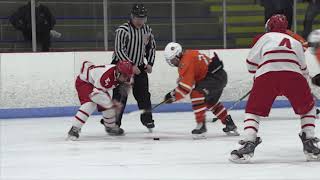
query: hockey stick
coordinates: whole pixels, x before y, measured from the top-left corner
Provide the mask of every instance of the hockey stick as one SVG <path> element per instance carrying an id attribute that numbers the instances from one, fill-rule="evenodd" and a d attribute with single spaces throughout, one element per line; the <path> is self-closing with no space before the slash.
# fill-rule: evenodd
<path id="1" fill-rule="evenodd" d="M 171 99 L 166 99 L 168 100 L 163 100 L 163 101 L 157 104 L 149 110 L 144 109 L 135 111 L 133 111 L 127 114 L 130 115 L 141 114 L 150 112 L 150 113 L 154 111 L 155 109 L 163 104 L 164 104 L 170 100 Z"/>
<path id="2" fill-rule="evenodd" d="M 234 107 L 235 107 L 244 99 L 250 94 L 251 90 L 250 90 L 239 99 L 230 106 L 227 110 L 228 111 L 232 110 Z M 212 121 L 209 122 L 214 122 L 218 120 L 218 118 L 213 118 Z"/>

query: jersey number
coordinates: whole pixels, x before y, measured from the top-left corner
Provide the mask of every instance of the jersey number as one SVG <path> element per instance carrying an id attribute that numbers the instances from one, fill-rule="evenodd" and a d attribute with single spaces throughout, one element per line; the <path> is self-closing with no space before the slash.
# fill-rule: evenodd
<path id="1" fill-rule="evenodd" d="M 285 38 L 280 42 L 279 46 L 285 46 L 290 49 L 292 49 L 291 44 L 289 39 Z"/>

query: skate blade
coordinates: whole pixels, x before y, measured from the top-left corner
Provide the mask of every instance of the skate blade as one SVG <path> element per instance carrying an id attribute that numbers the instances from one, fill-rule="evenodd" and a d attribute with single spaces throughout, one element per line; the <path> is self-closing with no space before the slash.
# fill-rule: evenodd
<path id="1" fill-rule="evenodd" d="M 229 161 L 230 161 L 237 164 L 246 164 L 250 163 L 251 156 L 249 155 L 244 155 L 244 157 L 242 158 L 240 158 L 236 155 L 232 154 L 229 159 Z"/>
<path id="2" fill-rule="evenodd" d="M 232 131 L 226 132 L 225 133 L 229 136 L 240 136 L 240 135 L 237 130 Z"/>
<path id="3" fill-rule="evenodd" d="M 208 138 L 206 137 L 206 133 L 201 133 L 203 134 L 193 134 L 192 137 L 194 140 L 204 139 Z"/>
<path id="4" fill-rule="evenodd" d="M 153 133 L 153 128 L 147 128 L 149 133 Z"/>
<path id="5" fill-rule="evenodd" d="M 125 136 L 125 133 L 120 134 L 114 133 L 108 133 L 109 136 Z"/>
<path id="6" fill-rule="evenodd" d="M 308 161 L 320 161 L 320 153 L 319 155 L 315 155 L 311 153 L 305 153 L 306 159 Z"/>

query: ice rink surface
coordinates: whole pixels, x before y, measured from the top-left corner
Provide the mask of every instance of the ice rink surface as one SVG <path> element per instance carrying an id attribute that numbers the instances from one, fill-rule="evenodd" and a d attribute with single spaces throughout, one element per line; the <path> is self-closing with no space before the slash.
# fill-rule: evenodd
<path id="1" fill-rule="evenodd" d="M 320 180 L 320 162 L 306 162 L 302 149 L 302 144 L 298 136 L 300 129 L 300 121 L 291 109 L 273 109 L 269 118 L 261 121 L 259 134 L 262 138 L 262 143 L 257 147 L 256 152 L 251 164 L 234 164 L 228 161 L 229 154 L 233 149 L 238 147 L 237 141 L 243 137 L 228 137 L 222 131 L 222 126 L 220 122 L 208 123 L 207 139 L 199 140 L 193 140 L 190 132 L 196 126 L 192 112 L 182 113 L 165 113 L 153 114 L 157 125 L 153 134 L 149 133 L 141 124 L 138 115 L 124 115 L 123 126 L 127 135 L 120 137 L 111 137 L 106 134 L 103 127 L 99 122 L 100 116 L 91 117 L 88 122 L 83 128 L 79 141 L 74 142 L 65 140 L 67 132 L 70 128 L 72 117 L 55 118 L 0 120 L 1 145 L 0 150 L 0 180 L 7 180 L 63 180 L 84 180 L 153 179 L 165 180 L 178 179 L 188 179 L 192 180 L 201 179 L 234 180 Z M 244 111 L 232 111 L 231 114 L 242 134 Z M 316 129 L 316 135 L 320 138 L 320 130 Z M 152 137 L 159 137 L 160 141 L 155 141 Z M 316 124 L 319 129 L 320 124 L 318 119 Z M 213 117 L 208 113 L 208 118 Z"/>

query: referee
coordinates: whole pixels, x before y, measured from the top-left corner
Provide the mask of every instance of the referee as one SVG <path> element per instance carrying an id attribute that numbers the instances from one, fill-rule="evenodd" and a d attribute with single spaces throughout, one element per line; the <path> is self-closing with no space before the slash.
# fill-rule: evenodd
<path id="1" fill-rule="evenodd" d="M 151 73 L 155 58 L 155 52 L 156 46 L 152 30 L 149 26 L 145 24 L 147 20 L 147 10 L 143 4 L 135 4 L 132 8 L 131 12 L 131 16 L 129 22 L 123 24 L 116 29 L 115 46 L 112 63 L 114 64 L 121 60 L 126 60 L 131 61 L 133 65 L 134 75 L 134 83 L 132 87 L 133 91 L 133 95 L 137 102 L 138 106 L 140 110 L 151 110 L 151 102 L 150 97 L 148 77 L 147 73 Z M 120 128 L 121 125 L 121 121 L 124 109 L 126 104 L 127 98 L 127 93 L 122 92 L 123 87 L 119 86 L 113 90 L 113 99 L 120 101 L 124 105 L 121 110 L 117 116 L 117 123 Z M 150 130 L 155 127 L 151 111 L 141 114 L 140 119 L 143 125 L 147 127 Z"/>

